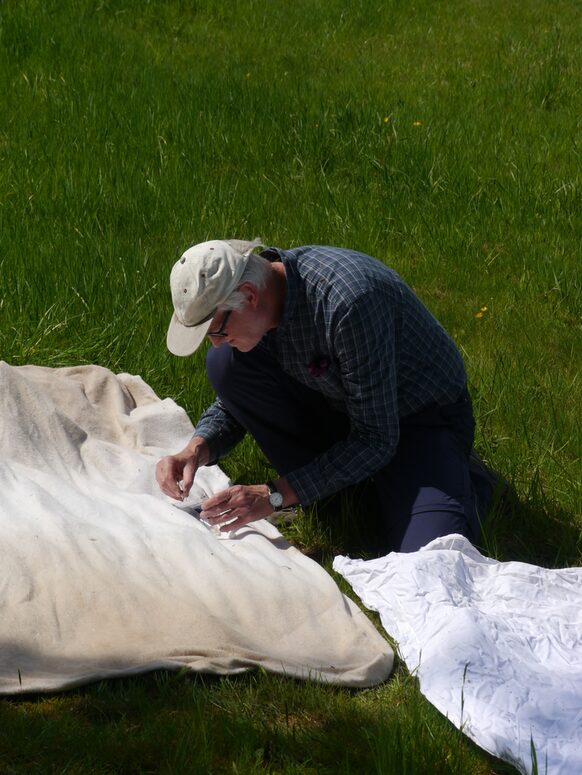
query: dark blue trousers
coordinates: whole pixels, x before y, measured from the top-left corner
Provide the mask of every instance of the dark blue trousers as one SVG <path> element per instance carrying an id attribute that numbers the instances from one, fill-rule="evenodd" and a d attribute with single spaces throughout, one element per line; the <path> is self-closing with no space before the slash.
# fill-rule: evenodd
<path id="1" fill-rule="evenodd" d="M 405 552 L 414 551 L 437 537 L 453 533 L 464 535 L 475 544 L 479 541 L 480 531 L 478 513 L 483 513 L 469 471 L 469 456 L 473 441 L 474 425 L 471 402 L 465 390 L 456 403 L 445 406 L 432 405 L 418 413 L 401 420 L 399 446 L 390 463 L 373 476 L 385 538 L 385 549 Z M 307 463 L 332 445 L 348 435 L 350 426 L 349 417 L 333 409 L 322 394 L 303 385 L 281 370 L 276 360 L 261 345 L 246 354 L 223 344 L 208 351 L 206 363 L 210 381 L 227 409 L 254 438 L 271 465 L 281 476 Z"/>

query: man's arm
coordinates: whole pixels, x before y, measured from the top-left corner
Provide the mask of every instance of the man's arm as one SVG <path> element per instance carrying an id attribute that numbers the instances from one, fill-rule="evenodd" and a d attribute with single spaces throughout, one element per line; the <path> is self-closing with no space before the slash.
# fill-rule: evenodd
<path id="1" fill-rule="evenodd" d="M 245 431 L 227 411 L 218 398 L 202 415 L 196 427 L 193 437 L 183 450 L 175 454 L 164 457 L 156 465 L 156 478 L 161 490 L 167 495 L 181 501 L 188 496 L 193 483 L 196 472 L 200 466 L 212 464 L 225 455 L 243 438 Z"/>
<path id="2" fill-rule="evenodd" d="M 202 414 L 195 428 L 194 435 L 204 438 L 208 444 L 209 454 L 208 464 L 214 464 L 228 453 L 241 441 L 245 434 L 245 430 L 228 411 L 218 397 Z"/>

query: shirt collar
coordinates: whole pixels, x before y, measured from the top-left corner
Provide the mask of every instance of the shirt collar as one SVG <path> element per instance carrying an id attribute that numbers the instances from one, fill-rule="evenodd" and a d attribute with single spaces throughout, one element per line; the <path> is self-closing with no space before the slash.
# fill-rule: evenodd
<path id="1" fill-rule="evenodd" d="M 287 326 L 293 315 L 297 304 L 298 297 L 299 279 L 296 270 L 295 263 L 287 252 L 277 248 L 269 248 L 262 251 L 260 255 L 272 262 L 279 260 L 283 263 L 286 275 L 286 295 L 283 310 L 279 324 L 275 330 L 277 332 L 283 329 Z"/>

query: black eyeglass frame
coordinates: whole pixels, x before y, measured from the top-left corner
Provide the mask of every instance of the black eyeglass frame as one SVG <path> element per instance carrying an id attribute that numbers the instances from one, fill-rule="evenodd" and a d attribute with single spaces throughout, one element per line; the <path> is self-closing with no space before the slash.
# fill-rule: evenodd
<path id="1" fill-rule="evenodd" d="M 227 310 L 225 314 L 221 323 L 220 327 L 215 331 L 208 331 L 206 335 L 217 338 L 223 338 L 228 336 L 228 333 L 224 330 L 232 313 L 232 310 Z"/>

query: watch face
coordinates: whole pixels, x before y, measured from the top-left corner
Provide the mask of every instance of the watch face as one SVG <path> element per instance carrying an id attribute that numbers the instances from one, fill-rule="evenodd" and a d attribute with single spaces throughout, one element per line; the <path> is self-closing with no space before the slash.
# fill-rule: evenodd
<path id="1" fill-rule="evenodd" d="M 273 508 L 281 508 L 283 501 L 283 497 L 281 493 L 277 492 L 272 492 L 269 496 L 269 500 L 270 504 Z"/>

